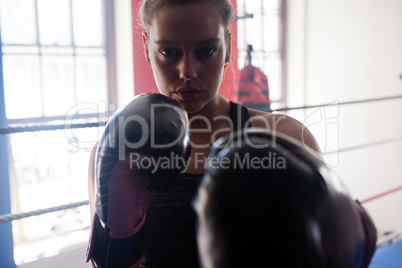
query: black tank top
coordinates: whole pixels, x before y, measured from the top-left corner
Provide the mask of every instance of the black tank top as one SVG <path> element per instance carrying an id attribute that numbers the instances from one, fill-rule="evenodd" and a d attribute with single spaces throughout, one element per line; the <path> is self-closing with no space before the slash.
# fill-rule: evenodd
<path id="1" fill-rule="evenodd" d="M 191 206 L 192 200 L 204 174 L 190 174 L 184 173 L 173 187 L 164 192 L 154 192 L 147 210 L 146 221 L 144 225 L 144 257 L 142 263 L 142 267 L 151 268 L 185 268 L 200 267 L 196 239 L 196 216 Z M 249 119 L 248 111 L 246 107 L 230 102 L 230 112 L 229 116 L 233 123 L 234 131 L 244 128 Z"/>

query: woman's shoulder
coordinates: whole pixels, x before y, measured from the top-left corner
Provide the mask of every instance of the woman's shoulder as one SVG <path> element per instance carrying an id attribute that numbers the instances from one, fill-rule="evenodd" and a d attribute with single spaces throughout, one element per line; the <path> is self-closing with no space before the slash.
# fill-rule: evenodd
<path id="1" fill-rule="evenodd" d="M 284 114 L 274 113 L 270 113 L 252 109 L 248 109 L 250 120 L 252 127 L 257 128 L 263 128 L 274 133 L 278 133 L 289 136 L 295 139 L 317 152 L 320 153 L 321 151 L 318 144 L 316 140 L 308 128 L 301 122 L 290 116 Z"/>

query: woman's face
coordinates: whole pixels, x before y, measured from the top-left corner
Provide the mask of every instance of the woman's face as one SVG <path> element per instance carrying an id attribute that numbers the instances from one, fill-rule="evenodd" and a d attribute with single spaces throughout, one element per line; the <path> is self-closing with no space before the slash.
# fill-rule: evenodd
<path id="1" fill-rule="evenodd" d="M 143 35 L 146 57 L 151 64 L 156 82 L 160 93 L 180 102 L 189 114 L 199 111 L 208 103 L 216 97 L 222 80 L 224 64 L 229 61 L 230 53 L 230 41 L 226 40 L 224 27 L 220 20 L 220 15 L 216 8 L 209 4 L 202 3 L 182 6 L 166 7 L 156 12 L 149 28 L 149 33 Z"/>

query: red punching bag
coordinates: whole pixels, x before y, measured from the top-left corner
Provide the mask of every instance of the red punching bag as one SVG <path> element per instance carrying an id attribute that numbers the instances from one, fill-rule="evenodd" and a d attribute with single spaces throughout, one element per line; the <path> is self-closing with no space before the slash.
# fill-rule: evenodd
<path id="1" fill-rule="evenodd" d="M 252 46 L 248 45 L 246 64 L 244 68 L 240 72 L 240 74 L 234 86 L 234 92 L 233 101 L 240 103 L 246 106 L 251 108 L 258 107 L 269 107 L 270 102 L 269 93 L 268 77 L 257 67 L 253 66 L 251 63 L 251 58 Z"/>

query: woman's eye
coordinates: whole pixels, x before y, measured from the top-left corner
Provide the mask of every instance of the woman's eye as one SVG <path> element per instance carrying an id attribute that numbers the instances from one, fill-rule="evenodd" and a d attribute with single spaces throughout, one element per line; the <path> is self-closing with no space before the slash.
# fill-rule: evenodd
<path id="1" fill-rule="evenodd" d="M 213 55 L 212 54 L 216 51 L 212 48 L 204 48 L 199 50 L 199 54 L 204 57 L 208 57 Z"/>
<path id="2" fill-rule="evenodd" d="M 168 49 L 162 49 L 160 52 L 162 55 L 168 58 L 170 58 L 174 57 L 178 55 L 178 53 L 175 49 L 171 48 L 166 48 Z"/>

